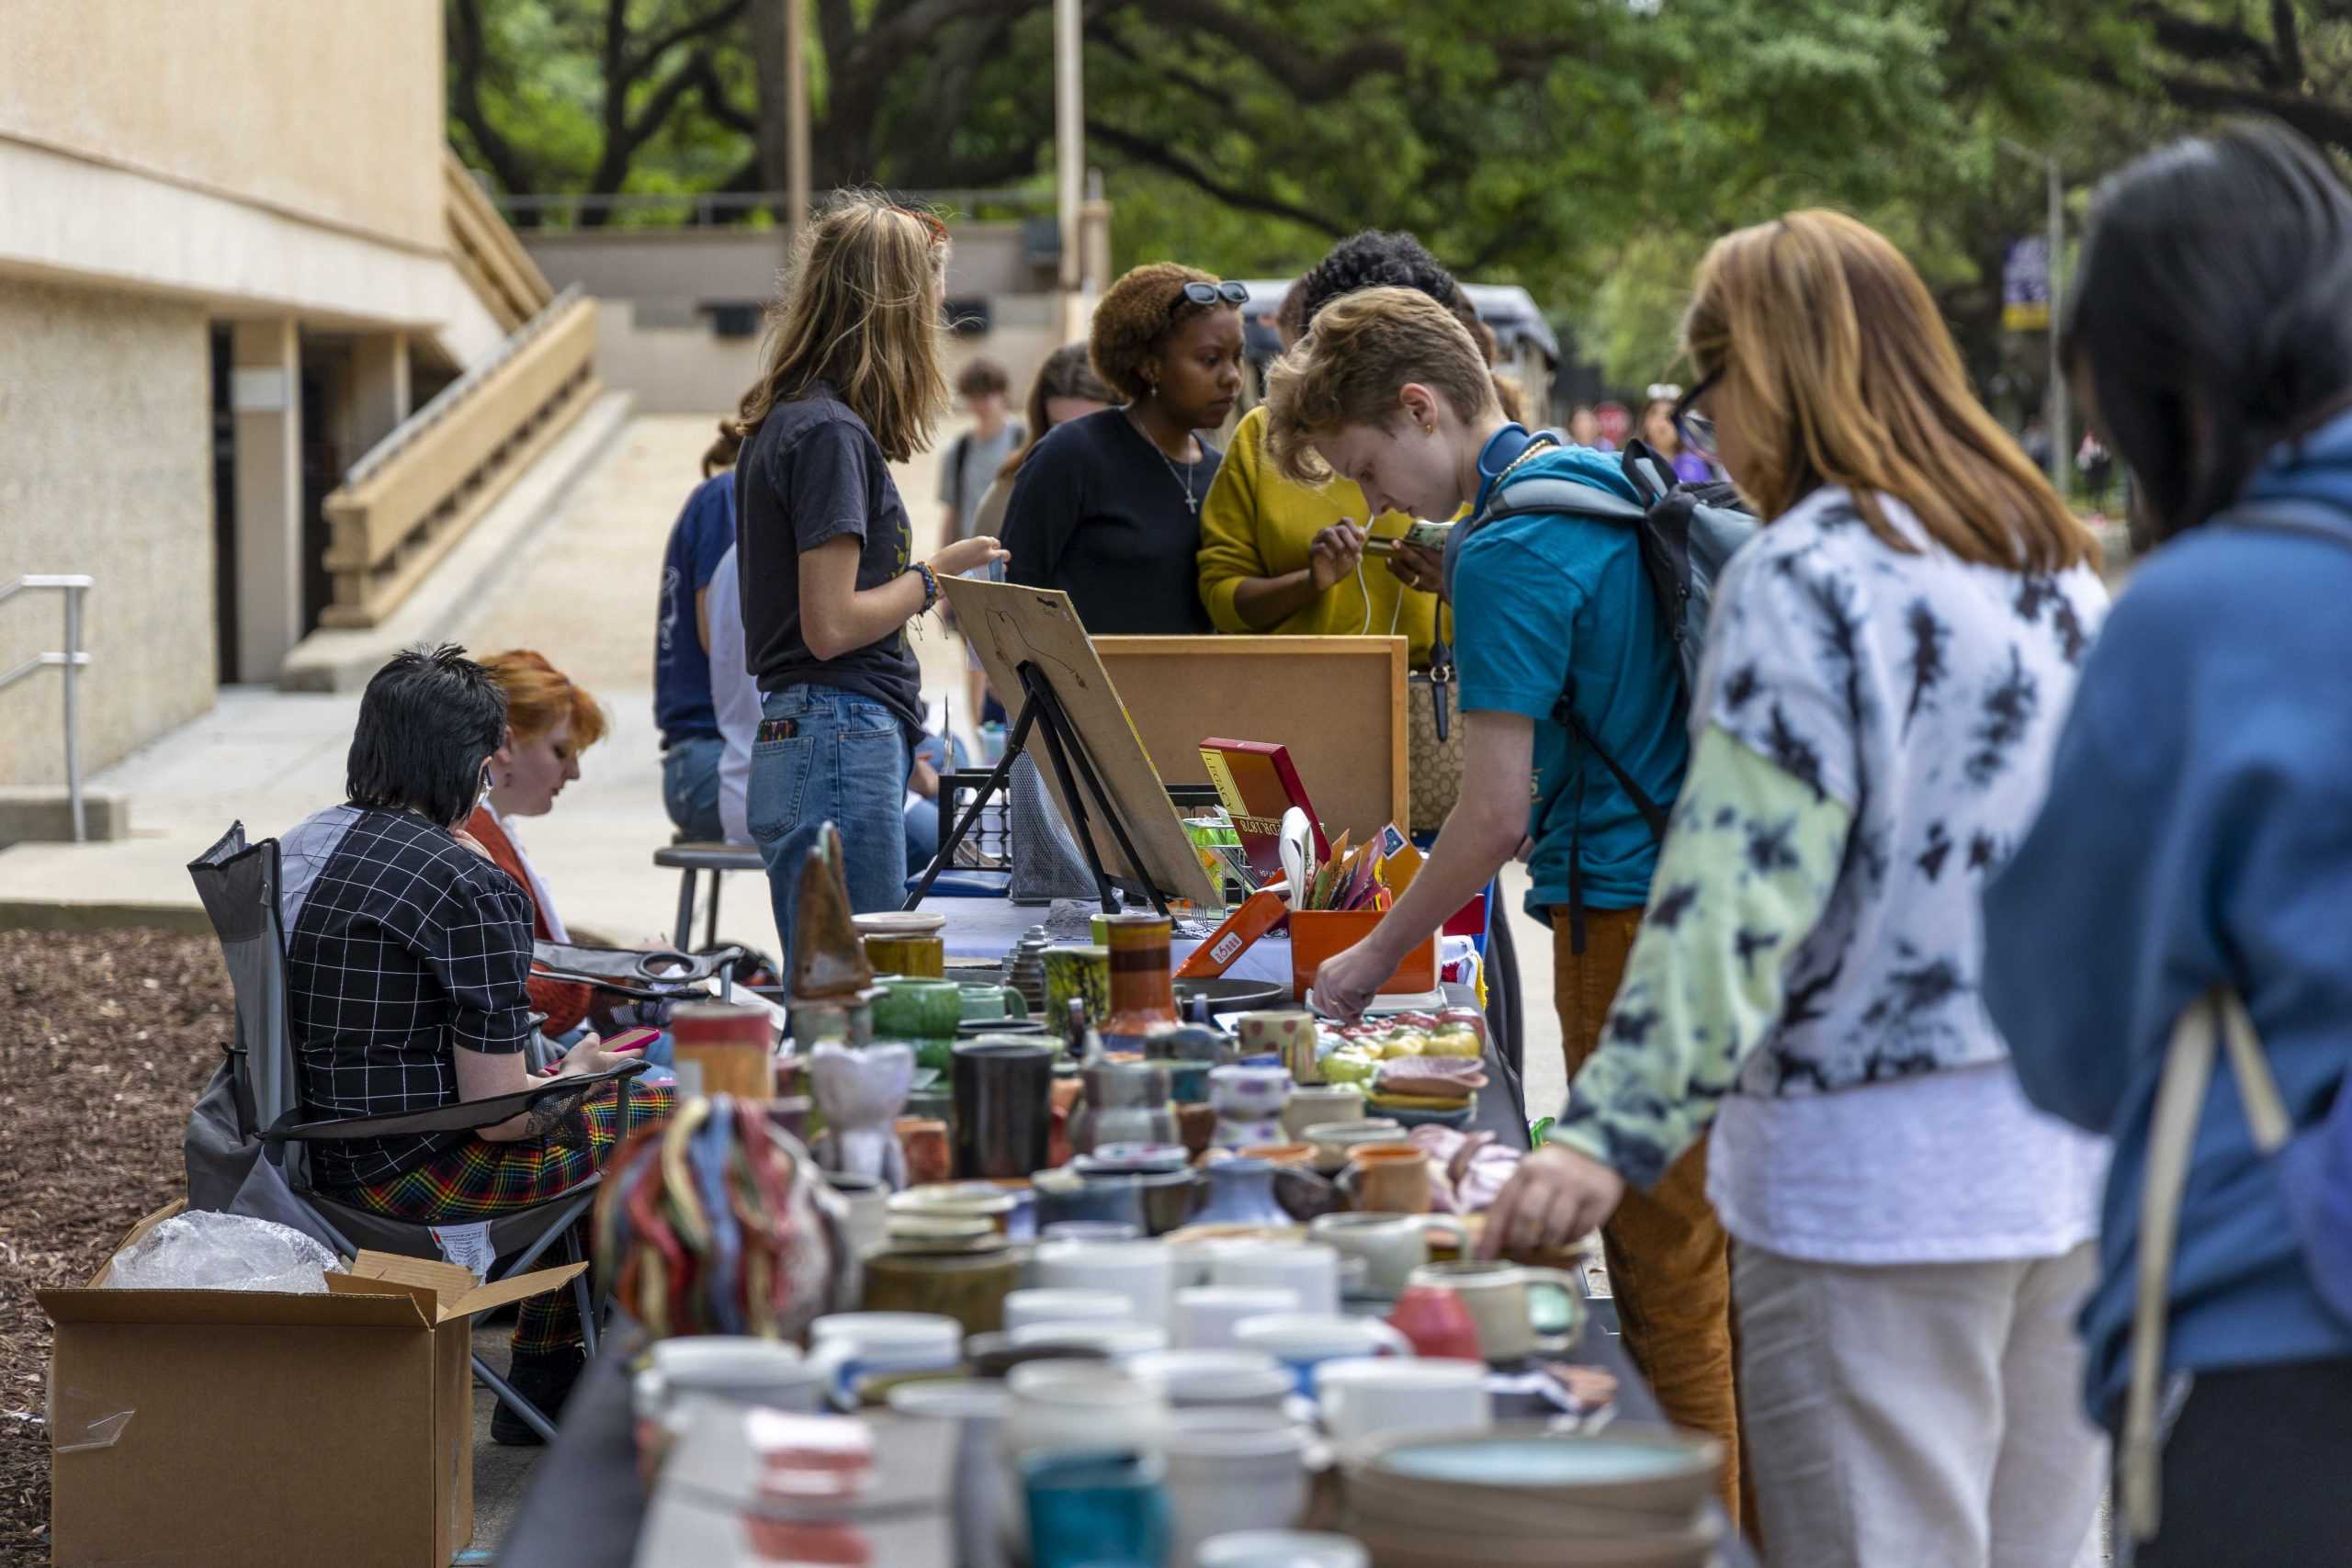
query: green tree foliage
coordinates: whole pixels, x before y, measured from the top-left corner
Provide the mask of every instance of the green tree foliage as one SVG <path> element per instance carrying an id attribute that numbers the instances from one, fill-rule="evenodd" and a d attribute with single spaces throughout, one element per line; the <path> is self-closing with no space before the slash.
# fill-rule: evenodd
<path id="1" fill-rule="evenodd" d="M 1637 384 L 1663 373 L 1691 265 L 1715 234 L 1801 205 L 1836 205 L 1883 226 L 1919 260 L 1982 376 L 1996 376 L 2016 351 L 1997 332 L 1999 263 L 2007 243 L 2043 225 L 2040 169 L 2002 144 L 2053 151 L 2075 188 L 2194 117 L 2235 110 L 2271 112 L 2338 146 L 2352 146 L 2352 6 L 2322 0 L 1088 0 L 1085 69 L 1089 160 L 1105 172 L 1119 264 L 1174 255 L 1233 276 L 1294 273 L 1340 235 L 1368 226 L 1410 229 L 1465 275 L 1521 283 L 1557 310 L 1616 384 Z M 783 185 L 783 0 L 447 0 L 452 135 L 463 152 L 509 192 L 761 191 Z M 813 173 L 818 187 L 865 182 L 904 190 L 1050 186 L 1050 0 L 807 0 L 813 81 Z"/>

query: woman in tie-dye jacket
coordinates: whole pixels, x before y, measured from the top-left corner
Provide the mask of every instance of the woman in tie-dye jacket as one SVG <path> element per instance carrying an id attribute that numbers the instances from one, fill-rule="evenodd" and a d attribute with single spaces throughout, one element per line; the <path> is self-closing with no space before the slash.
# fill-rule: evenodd
<path id="1" fill-rule="evenodd" d="M 1574 1078 L 1568 1107 L 1489 1221 L 1493 1245 L 1563 1241 L 1588 1231 L 1711 1126 L 1708 1191 L 1733 1242 L 1742 1423 L 1769 1562 L 1790 1564 L 2068 1563 L 2091 1528 L 2100 1484 L 2099 1442 L 2071 1398 L 2081 1369 L 2071 1317 L 2090 1280 L 2102 1145 L 2029 1108 L 1976 992 L 1983 944 L 1978 892 L 2034 818 L 2060 719 L 2106 604 L 2089 536 L 1972 396 L 1953 344 L 1917 273 L 1882 235 L 1836 213 L 1803 212 L 1724 239 L 1702 265 L 1685 333 L 1698 383 L 1683 406 L 1686 440 L 1718 459 L 1767 525 L 1724 574 L 1692 709 L 1694 755 L 1603 1045 Z"/>

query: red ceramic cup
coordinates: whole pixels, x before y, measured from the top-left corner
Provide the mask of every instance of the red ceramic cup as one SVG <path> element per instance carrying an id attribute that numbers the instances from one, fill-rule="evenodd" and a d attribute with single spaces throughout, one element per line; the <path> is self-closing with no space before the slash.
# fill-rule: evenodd
<path id="1" fill-rule="evenodd" d="M 1476 1320 L 1456 1292 L 1446 1287 L 1415 1286 L 1401 1293 L 1386 1322 L 1412 1344 L 1417 1354 L 1425 1358 L 1483 1359 Z"/>

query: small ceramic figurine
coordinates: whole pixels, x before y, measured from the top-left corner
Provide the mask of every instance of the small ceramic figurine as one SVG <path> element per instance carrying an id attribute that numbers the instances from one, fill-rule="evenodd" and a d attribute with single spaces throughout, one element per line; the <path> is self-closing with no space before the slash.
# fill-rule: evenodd
<path id="1" fill-rule="evenodd" d="M 826 1169 L 880 1179 L 895 1190 L 908 1185 L 905 1156 L 893 1127 L 909 1097 L 914 1066 L 913 1048 L 899 1043 L 852 1049 L 831 1042 L 820 1042 L 808 1054 L 808 1082 L 827 1126 L 820 1156 Z"/>
<path id="2" fill-rule="evenodd" d="M 841 835 L 835 824 L 826 822 L 800 868 L 795 922 L 792 997 L 808 998 L 850 995 L 870 988 L 876 976 L 853 920 L 844 874 Z"/>

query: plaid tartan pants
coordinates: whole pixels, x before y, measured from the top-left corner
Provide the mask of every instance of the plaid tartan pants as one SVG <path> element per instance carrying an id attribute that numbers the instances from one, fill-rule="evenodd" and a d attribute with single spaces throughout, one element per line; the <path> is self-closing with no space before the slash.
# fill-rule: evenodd
<path id="1" fill-rule="evenodd" d="M 542 1138 L 499 1143 L 470 1136 L 426 1163 L 384 1180 L 339 1194 L 356 1205 L 400 1220 L 440 1224 L 490 1219 L 558 1198 L 603 1169 L 616 1145 L 630 1131 L 671 1118 L 674 1103 L 673 1087 L 630 1084 L 628 1127 L 619 1125 L 617 1085 L 595 1089 L 559 1130 Z M 519 1305 L 513 1348 L 517 1355 L 544 1354 L 581 1344 L 582 1338 L 573 1293 L 569 1287 L 524 1300 Z M 586 1257 L 590 1243 L 585 1216 L 574 1227 Z"/>

